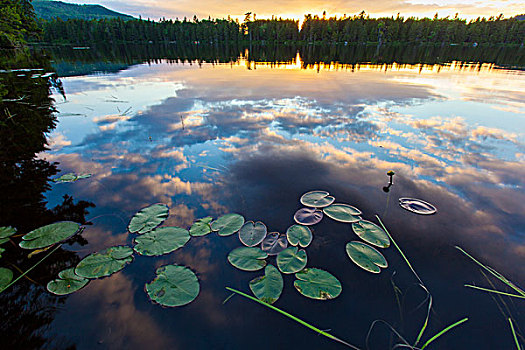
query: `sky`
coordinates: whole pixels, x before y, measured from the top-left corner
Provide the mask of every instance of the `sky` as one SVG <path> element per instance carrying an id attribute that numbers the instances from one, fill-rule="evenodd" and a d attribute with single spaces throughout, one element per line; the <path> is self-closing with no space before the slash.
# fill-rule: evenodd
<path id="1" fill-rule="evenodd" d="M 191 18 L 195 15 L 199 18 L 225 18 L 229 16 L 242 20 L 247 12 L 255 13 L 258 19 L 269 18 L 273 15 L 278 17 L 302 20 L 305 14 L 320 15 L 325 11 L 328 16 L 337 16 L 357 14 L 363 10 L 373 17 L 395 15 L 399 12 L 402 16 L 433 17 L 436 11 L 440 17 L 453 16 L 458 13 L 460 17 L 469 19 L 481 16 L 488 17 L 502 13 L 506 17 L 511 17 L 518 14 L 525 13 L 525 6 L 522 0 L 492 0 L 488 1 L 474 0 L 334 0 L 291 0 L 281 1 L 259 0 L 233 0 L 229 1 L 205 0 L 65 0 L 65 2 L 87 4 L 100 4 L 113 10 L 144 18 L 158 19 L 162 17 L 176 19 Z"/>

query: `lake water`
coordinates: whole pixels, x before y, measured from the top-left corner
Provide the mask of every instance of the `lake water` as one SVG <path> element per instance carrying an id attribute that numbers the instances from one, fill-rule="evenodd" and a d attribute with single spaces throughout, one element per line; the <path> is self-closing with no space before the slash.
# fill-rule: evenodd
<path id="1" fill-rule="evenodd" d="M 378 214 L 432 295 L 433 307 L 422 343 L 448 325 L 468 316 L 469 320 L 435 341 L 429 349 L 513 349 L 514 344 L 508 318 L 512 318 L 522 344 L 525 327 L 525 301 L 463 287 L 468 284 L 511 292 L 495 278 L 486 279 L 475 264 L 454 247 L 458 245 L 520 286 L 525 280 L 525 73 L 516 62 L 462 62 L 452 59 L 434 64 L 409 60 L 373 63 L 365 58 L 337 62 L 308 56 L 308 51 L 287 50 L 284 58 L 269 51 L 257 58 L 227 52 L 215 60 L 213 52 L 195 62 L 189 54 L 176 58 L 160 54 L 147 61 L 138 55 L 124 59 L 96 58 L 94 50 L 54 51 L 48 71 L 58 71 L 52 92 L 57 119 L 56 128 L 49 127 L 49 149 L 32 161 L 55 165 L 60 174 L 42 173 L 34 201 L 56 210 L 55 217 L 88 221 L 81 238 L 57 252 L 50 267 L 32 276 L 38 284 L 26 280 L 1 295 L 0 300 L 14 306 L 3 311 L 2 333 L 12 338 L 12 346 L 90 349 L 259 349 L 274 348 L 341 349 L 345 347 L 239 295 L 225 302 L 229 286 L 250 293 L 248 282 L 264 272 L 243 272 L 228 263 L 227 253 L 241 245 L 237 235 L 194 237 L 184 247 L 168 255 L 153 258 L 136 255 L 132 264 L 110 277 L 91 281 L 85 288 L 64 298 L 47 293 L 44 286 L 63 268 L 73 266 L 84 256 L 114 245 L 132 245 L 133 236 L 126 231 L 130 218 L 141 208 L 159 202 L 170 206 L 170 216 L 164 224 L 188 228 L 198 218 L 236 212 L 251 220 L 264 222 L 270 231 L 284 232 L 294 223 L 293 214 L 302 207 L 298 200 L 307 190 L 327 190 L 338 202 L 351 204 L 362 210 L 364 219 L 375 221 Z M 373 320 L 385 320 L 411 343 L 415 341 L 426 314 L 425 294 L 395 247 L 381 250 L 390 265 L 379 274 L 371 274 L 354 265 L 345 252 L 346 243 L 357 238 L 349 225 L 326 218 L 312 228 L 314 239 L 307 249 L 308 265 L 330 271 L 342 284 L 342 294 L 333 300 L 319 301 L 306 298 L 294 290 L 294 275 L 284 275 L 284 290 L 276 306 L 363 349 L 366 338 Z M 187 266 L 198 275 L 201 292 L 195 301 L 183 307 L 165 308 L 150 302 L 143 286 L 154 278 L 156 268 L 170 263 Z M 3 211 L 1 224 L 17 226 L 22 233 L 50 220 L 50 214 L 23 216 L 13 207 L 9 215 Z M 371 330 L 369 348 L 385 349 L 400 341 L 380 322 Z M 416 215 L 398 206 L 400 197 L 419 198 L 436 206 L 436 215 Z M 7 202 L 22 206 L 25 184 L 35 184 L 31 179 L 3 184 Z M 47 180 L 68 172 L 93 174 L 90 178 L 60 185 Z M 32 73 L 2 73 L 4 81 L 30 81 Z M 393 185 L 385 192 L 389 171 L 394 170 Z M 1 267 L 12 257 L 23 258 L 13 252 L 0 260 Z M 65 203 L 65 194 L 84 204 Z"/>

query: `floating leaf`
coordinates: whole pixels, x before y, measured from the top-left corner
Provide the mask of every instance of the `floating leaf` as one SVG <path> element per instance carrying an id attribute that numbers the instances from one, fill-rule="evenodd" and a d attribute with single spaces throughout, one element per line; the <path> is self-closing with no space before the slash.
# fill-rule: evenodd
<path id="1" fill-rule="evenodd" d="M 323 212 L 329 217 L 337 221 L 348 223 L 358 222 L 362 219 L 357 216 L 361 215 L 361 211 L 354 207 L 347 204 L 334 204 L 330 206 L 323 209 Z"/>
<path id="2" fill-rule="evenodd" d="M 129 224 L 128 228 L 129 232 L 134 233 L 143 234 L 154 229 L 163 223 L 169 214 L 169 208 L 164 204 L 155 204 L 148 207 L 142 209 L 134 215 Z"/>
<path id="3" fill-rule="evenodd" d="M 267 265 L 265 269 L 265 275 L 256 278 L 250 281 L 249 285 L 251 290 L 256 297 L 260 300 L 269 304 L 273 304 L 277 300 L 278 300 L 282 292 L 284 284 L 283 279 L 279 271 L 272 265 Z"/>
<path id="4" fill-rule="evenodd" d="M 75 182 L 81 179 L 88 178 L 92 176 L 92 174 L 83 174 L 77 175 L 73 173 L 68 173 L 52 180 L 53 181 L 57 183 Z"/>
<path id="5" fill-rule="evenodd" d="M 287 238 L 290 244 L 294 246 L 300 245 L 302 247 L 307 247 L 311 242 L 313 238 L 311 230 L 307 227 L 300 225 L 293 225 L 289 227 L 286 233 Z"/>
<path id="6" fill-rule="evenodd" d="M 16 233 L 16 229 L 12 227 L 0 227 L 0 239 L 5 239 L 11 236 L 15 233 Z"/>
<path id="7" fill-rule="evenodd" d="M 332 299 L 338 296 L 342 290 L 342 286 L 338 279 L 331 274 L 323 270 L 315 268 L 307 268 L 295 274 L 297 280 L 294 281 L 294 287 L 303 295 L 309 298 L 323 300 Z"/>
<path id="8" fill-rule="evenodd" d="M 210 224 L 212 220 L 212 217 L 206 217 L 196 221 L 191 227 L 189 232 L 191 236 L 204 236 L 212 232 Z"/>
<path id="9" fill-rule="evenodd" d="M 52 293 L 58 295 L 64 295 L 72 293 L 84 287 L 90 280 L 79 276 L 74 273 L 75 268 L 70 268 L 59 272 L 57 280 L 50 281 L 47 285 L 47 290 Z"/>
<path id="10" fill-rule="evenodd" d="M 288 247 L 288 243 L 287 239 L 285 235 L 281 235 L 277 232 L 273 232 L 268 234 L 262 242 L 261 247 L 262 251 L 266 252 L 269 255 L 276 255 Z"/>
<path id="11" fill-rule="evenodd" d="M 0 268 L 0 291 L 7 287 L 12 280 L 13 278 L 13 272 L 9 269 L 1 267 Z"/>
<path id="12" fill-rule="evenodd" d="M 190 239 L 190 235 L 188 231 L 179 227 L 160 227 L 135 238 L 134 242 L 135 242 L 134 250 L 141 255 L 150 256 L 158 256 L 172 252 L 179 248 L 183 247 Z"/>
<path id="13" fill-rule="evenodd" d="M 200 288 L 197 276 L 187 267 L 175 265 L 168 265 L 160 267 L 156 271 L 156 276 L 153 281 L 145 285 L 146 291 L 151 300 L 161 305 L 171 307 L 186 305 L 194 300 L 199 294 Z"/>
<path id="14" fill-rule="evenodd" d="M 329 196 L 329 193 L 325 191 L 313 191 L 305 193 L 301 198 L 300 202 L 304 205 L 308 207 L 322 208 L 331 205 L 335 200 L 334 196 Z"/>
<path id="15" fill-rule="evenodd" d="M 268 254 L 264 252 L 259 248 L 255 247 L 241 247 L 235 249 L 228 254 L 228 260 L 233 266 L 246 271 L 256 271 L 261 269 L 266 266 L 266 262 L 264 259 L 268 257 Z"/>
<path id="16" fill-rule="evenodd" d="M 380 273 L 381 270 L 380 267 L 386 268 L 388 265 L 386 260 L 382 254 L 374 248 L 364 243 L 356 241 L 352 241 L 346 244 L 346 251 L 351 260 L 360 267 L 370 272 L 375 273 Z"/>
<path id="17" fill-rule="evenodd" d="M 257 245 L 261 243 L 266 236 L 267 232 L 267 228 L 263 223 L 259 221 L 254 223 L 253 221 L 247 221 L 241 228 L 239 232 L 239 238 L 242 243 L 248 247 L 252 247 Z"/>
<path id="18" fill-rule="evenodd" d="M 218 231 L 219 236 L 228 236 L 240 230 L 244 223 L 244 217 L 238 214 L 234 213 L 230 213 L 222 216 L 218 218 L 218 219 L 211 223 L 212 231 Z"/>
<path id="19" fill-rule="evenodd" d="M 89 278 L 98 278 L 110 275 L 121 270 L 134 259 L 132 257 L 133 252 L 132 248 L 125 246 L 114 246 L 106 249 L 100 252 L 94 253 L 87 256 L 82 260 L 79 263 L 75 269 L 75 274 L 82 277 Z"/>
<path id="20" fill-rule="evenodd" d="M 22 237 L 22 240 L 19 244 L 20 247 L 26 249 L 32 249 L 43 248 L 66 239 L 78 232 L 80 225 L 74 222 L 68 221 L 54 223 L 38 228 L 28 233 Z"/>
<path id="21" fill-rule="evenodd" d="M 362 239 L 367 242 L 378 247 L 385 248 L 390 247 L 390 240 L 384 230 L 377 225 L 372 222 L 364 220 L 360 221 L 352 224 L 352 229 L 356 235 L 357 235 Z"/>
<path id="22" fill-rule="evenodd" d="M 0 247 L 0 259 L 2 257 L 2 253 L 5 252 L 5 249 Z"/>
<path id="23" fill-rule="evenodd" d="M 289 247 L 278 254 L 277 259 L 277 265 L 280 271 L 286 274 L 290 274 L 299 272 L 306 267 L 307 263 L 307 255 L 304 249 L 298 250 L 298 247 Z"/>
<path id="24" fill-rule="evenodd" d="M 313 225 L 318 223 L 322 220 L 323 216 L 323 212 L 314 208 L 302 208 L 297 211 L 294 215 L 294 219 L 298 224 L 307 225 Z"/>
<path id="25" fill-rule="evenodd" d="M 0 240 L 0 245 L 9 241 L 9 238 L 3 238 L 1 239 Z"/>
<path id="26" fill-rule="evenodd" d="M 431 204 L 420 199 L 410 198 L 399 198 L 399 203 L 401 207 L 407 210 L 417 214 L 424 215 L 431 215 L 437 212 L 437 209 Z"/>

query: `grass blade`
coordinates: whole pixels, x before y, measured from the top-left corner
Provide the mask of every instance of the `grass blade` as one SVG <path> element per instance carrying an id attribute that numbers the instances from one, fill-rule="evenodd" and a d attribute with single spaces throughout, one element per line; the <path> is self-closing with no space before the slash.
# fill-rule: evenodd
<path id="1" fill-rule="evenodd" d="M 466 284 L 463 286 L 479 290 L 484 291 L 491 293 L 499 294 L 512 297 L 523 299 L 525 299 L 525 296 L 509 293 L 497 290 L 484 288 L 483 287 L 479 287 L 472 285 Z"/>
<path id="2" fill-rule="evenodd" d="M 351 348 L 355 350 L 360 350 L 360 349 L 332 335 L 324 331 L 319 329 L 300 319 L 274 306 L 264 302 L 256 298 L 235 289 L 228 287 L 225 288 L 230 291 L 252 300 L 267 307 L 284 315 L 314 331 L 330 339 L 334 340 Z"/>
<path id="3" fill-rule="evenodd" d="M 419 342 L 420 341 L 422 336 L 428 325 L 429 317 L 430 319 L 430 314 L 432 306 L 432 297 L 429 292 L 428 296 L 429 298 L 429 305 L 428 303 L 427 313 L 422 327 L 414 343 L 414 347 L 416 347 Z"/>
<path id="4" fill-rule="evenodd" d="M 424 344 L 421 348 L 421 350 L 422 350 L 439 337 L 441 336 L 453 328 L 467 321 L 468 319 L 468 317 L 466 317 L 461 320 L 456 322 L 455 323 L 450 325 L 432 337 L 426 342 Z"/>
<path id="5" fill-rule="evenodd" d="M 516 332 L 515 331 L 511 318 L 508 318 L 508 319 L 510 326 L 511 330 L 516 346 L 517 350 L 522 350 L 522 349 L 519 343 Z"/>

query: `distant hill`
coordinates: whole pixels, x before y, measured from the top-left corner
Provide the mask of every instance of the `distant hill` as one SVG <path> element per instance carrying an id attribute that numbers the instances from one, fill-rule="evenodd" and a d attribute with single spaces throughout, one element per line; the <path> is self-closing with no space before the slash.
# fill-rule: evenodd
<path id="1" fill-rule="evenodd" d="M 83 19 L 87 20 L 92 19 L 100 19 L 121 18 L 124 20 L 129 20 L 134 19 L 134 17 L 114 11 L 108 9 L 100 5 L 85 5 L 65 3 L 60 1 L 40 0 L 33 0 L 32 4 L 35 10 L 37 17 L 47 20 L 54 18 L 61 18 L 62 20 L 73 19 Z"/>

